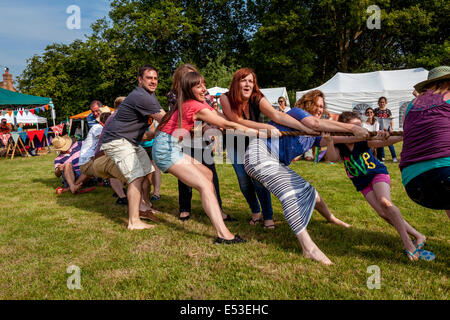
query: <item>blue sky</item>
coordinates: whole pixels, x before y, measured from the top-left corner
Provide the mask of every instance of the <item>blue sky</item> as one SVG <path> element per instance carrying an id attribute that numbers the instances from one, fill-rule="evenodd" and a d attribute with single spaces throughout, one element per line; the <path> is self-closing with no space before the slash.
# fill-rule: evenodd
<path id="1" fill-rule="evenodd" d="M 108 15 L 110 0 L 0 0 L 0 70 L 3 75 L 4 66 L 9 67 L 10 71 L 15 77 L 21 74 L 26 66 L 26 60 L 36 54 L 41 55 L 44 51 L 46 46 L 54 42 L 67 44 L 76 39 L 85 39 L 84 35 L 91 33 L 90 25 L 98 19 Z M 71 30 L 67 28 L 66 22 L 70 15 L 66 11 L 70 5 L 76 5 L 80 7 L 81 15 L 81 29 L 75 29 Z"/>

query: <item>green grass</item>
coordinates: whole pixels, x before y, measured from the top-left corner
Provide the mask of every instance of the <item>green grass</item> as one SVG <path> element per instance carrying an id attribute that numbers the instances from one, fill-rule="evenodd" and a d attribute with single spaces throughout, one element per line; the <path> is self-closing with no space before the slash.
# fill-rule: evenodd
<path id="1" fill-rule="evenodd" d="M 434 262 L 409 262 L 403 250 L 401 240 L 394 229 L 377 216 L 360 194 L 355 191 L 341 164 L 314 163 L 301 161 L 291 166 L 315 186 L 336 216 L 353 225 L 349 230 L 329 224 L 316 212 L 308 227 L 311 237 L 335 264 L 328 267 L 302 257 L 301 247 L 284 219 L 279 201 L 273 197 L 273 204 L 277 226 L 276 230 L 263 230 L 261 226 L 249 226 L 250 211 L 237 185 L 237 180 L 231 165 L 217 165 L 224 210 L 240 221 L 227 223 L 231 231 L 244 237 L 249 243 L 232 246 L 213 245 L 216 233 L 202 209 L 198 193 L 194 191 L 192 219 L 183 223 L 177 219 L 178 197 L 176 178 L 163 174 L 162 196 L 157 205 L 164 211 L 160 216 L 162 223 L 151 230 L 129 232 L 126 228 L 127 208 L 116 206 L 110 188 L 98 187 L 94 192 L 75 196 L 70 194 L 56 195 L 54 190 L 61 183 L 53 174 L 54 153 L 46 156 L 0 160 L 0 299 L 449 299 L 449 221 L 445 213 L 421 208 L 408 198 L 401 184 L 400 173 L 396 164 L 387 162 L 392 181 L 392 199 L 409 223 L 428 237 L 426 248 L 437 254 Z M 69 290 L 65 284 L 69 275 L 65 271 L 70 264 L 81 267 L 81 290 Z M 381 270 L 381 289 L 369 290 L 366 285 L 369 265 L 378 265 Z"/>

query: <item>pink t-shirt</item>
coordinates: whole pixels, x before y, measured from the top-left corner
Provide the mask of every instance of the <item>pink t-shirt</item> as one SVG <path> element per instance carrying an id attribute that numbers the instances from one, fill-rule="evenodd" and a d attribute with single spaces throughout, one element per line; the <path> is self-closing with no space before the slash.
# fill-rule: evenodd
<path id="1" fill-rule="evenodd" d="M 206 108 L 213 111 L 214 109 L 205 102 L 200 102 L 196 100 L 187 100 L 182 106 L 182 128 L 189 132 L 194 126 L 194 115 L 201 110 Z M 178 109 L 168 121 L 161 130 L 161 131 L 172 135 L 178 127 Z"/>

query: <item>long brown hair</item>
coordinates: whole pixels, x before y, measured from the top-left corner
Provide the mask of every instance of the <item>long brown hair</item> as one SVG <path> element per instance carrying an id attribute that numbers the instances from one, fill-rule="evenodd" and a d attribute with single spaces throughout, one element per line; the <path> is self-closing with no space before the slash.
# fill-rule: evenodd
<path id="1" fill-rule="evenodd" d="M 232 80 L 229 90 L 226 94 L 230 102 L 231 110 L 236 114 L 240 116 L 242 115 L 242 111 L 245 105 L 246 105 L 250 102 L 242 99 L 240 88 L 240 81 L 246 77 L 251 74 L 253 78 L 253 83 L 254 85 L 252 93 L 249 100 L 255 99 L 260 100 L 263 96 L 259 88 L 257 81 L 256 75 L 252 69 L 246 68 L 242 68 L 234 73 Z"/>
<path id="2" fill-rule="evenodd" d="M 183 103 L 189 100 L 196 100 L 195 96 L 192 90 L 193 87 L 205 81 L 203 77 L 200 73 L 196 72 L 187 72 L 180 78 L 179 85 L 177 93 L 177 106 L 171 110 L 165 115 L 161 121 L 160 125 L 158 127 L 159 130 L 163 128 L 171 118 L 176 111 L 178 111 L 178 128 L 182 128 L 182 107 Z"/>
<path id="3" fill-rule="evenodd" d="M 368 107 L 365 111 L 365 116 L 369 110 L 371 110 L 373 114 L 372 119 L 369 123 L 372 125 L 376 122 L 376 118 L 375 116 L 374 109 L 370 107 Z"/>
<path id="4" fill-rule="evenodd" d="M 316 101 L 318 97 L 322 97 L 324 100 L 324 114 L 326 111 L 325 97 L 322 91 L 318 90 L 312 90 L 303 95 L 295 104 L 294 106 L 302 109 L 313 115 L 317 113 L 318 107 L 316 104 Z"/>
<path id="5" fill-rule="evenodd" d="M 180 86 L 180 81 L 183 75 L 189 72 L 198 72 L 197 68 L 192 64 L 187 63 L 178 67 L 175 71 L 173 75 L 172 82 L 171 90 L 175 93 L 177 93 Z"/>

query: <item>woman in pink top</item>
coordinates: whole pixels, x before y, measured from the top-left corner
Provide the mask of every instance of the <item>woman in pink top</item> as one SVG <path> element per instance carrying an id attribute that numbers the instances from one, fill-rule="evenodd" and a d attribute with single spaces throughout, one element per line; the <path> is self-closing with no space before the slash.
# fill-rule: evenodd
<path id="1" fill-rule="evenodd" d="M 190 138 L 190 132 L 194 127 L 194 121 L 204 121 L 221 128 L 241 130 L 245 133 L 256 135 L 256 130 L 226 120 L 205 102 L 206 86 L 203 78 L 198 72 L 187 72 L 181 79 L 180 87 L 177 97 L 177 108 L 166 114 L 159 125 L 153 148 L 153 159 L 161 171 L 171 173 L 184 183 L 198 190 L 200 194 L 203 208 L 210 219 L 218 234 L 218 237 L 215 242 L 229 244 L 245 242 L 239 235 L 233 235 L 224 224 L 212 181 L 212 173 L 208 168 L 193 158 L 182 152 L 181 140 Z"/>

